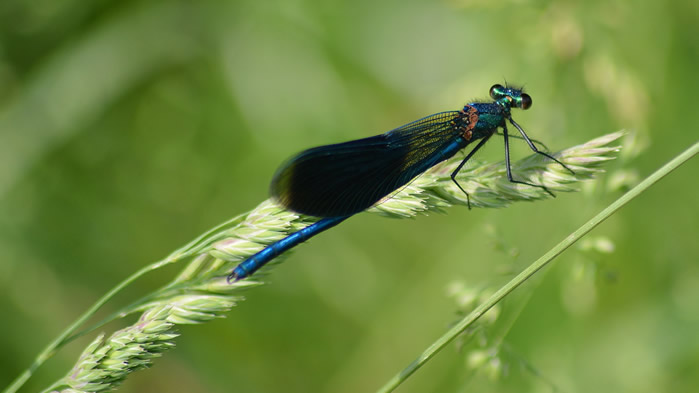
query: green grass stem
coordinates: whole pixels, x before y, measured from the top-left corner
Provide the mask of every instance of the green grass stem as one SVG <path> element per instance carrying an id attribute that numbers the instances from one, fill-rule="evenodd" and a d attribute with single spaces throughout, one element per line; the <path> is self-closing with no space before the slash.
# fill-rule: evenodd
<path id="1" fill-rule="evenodd" d="M 383 393 L 392 392 L 409 377 L 480 318 L 489 310 L 546 265 L 589 232 L 625 205 L 661 179 L 696 155 L 699 151 L 699 141 L 652 174 L 564 239 L 549 251 L 525 269 L 467 315 L 432 344 L 409 365 L 376 392 Z"/>

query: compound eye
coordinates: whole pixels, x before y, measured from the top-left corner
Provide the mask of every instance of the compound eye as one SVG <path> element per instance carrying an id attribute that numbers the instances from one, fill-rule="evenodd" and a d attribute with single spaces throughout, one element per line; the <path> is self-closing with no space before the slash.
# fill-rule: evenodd
<path id="1" fill-rule="evenodd" d="M 495 84 L 490 88 L 490 92 L 489 93 L 492 99 L 496 100 L 502 97 L 504 88 L 503 86 L 499 84 Z"/>
<path id="2" fill-rule="evenodd" d="M 524 93 L 521 96 L 521 109 L 525 110 L 530 108 L 532 104 L 532 100 L 530 96 L 528 94 Z"/>

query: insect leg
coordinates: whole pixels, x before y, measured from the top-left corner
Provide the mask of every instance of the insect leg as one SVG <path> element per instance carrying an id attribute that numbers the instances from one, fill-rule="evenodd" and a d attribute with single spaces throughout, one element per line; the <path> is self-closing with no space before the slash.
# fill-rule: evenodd
<path id="1" fill-rule="evenodd" d="M 538 185 L 521 181 L 514 180 L 512 175 L 510 159 L 509 145 L 508 132 L 505 123 L 502 123 L 505 149 L 505 156 L 507 177 L 510 182 L 515 183 L 527 185 L 540 188 L 544 190 L 553 197 L 555 197 L 555 195 L 543 185 Z M 530 141 L 528 141 L 531 148 L 536 149 Z M 518 129 L 522 129 L 518 127 Z"/>
<path id="2" fill-rule="evenodd" d="M 467 197 L 467 205 L 469 209 L 471 209 L 470 200 L 470 196 L 458 182 L 456 179 L 456 176 L 469 159 L 485 144 L 492 135 L 491 134 L 482 139 L 476 146 L 475 148 L 471 150 L 468 154 L 451 174 L 451 179 L 457 186 Z"/>
<path id="3" fill-rule="evenodd" d="M 575 176 L 575 172 L 568 167 L 557 159 L 550 155 L 537 149 L 532 141 L 526 134 L 522 128 L 510 117 L 509 120 L 512 125 L 518 130 L 533 152 L 540 154 L 554 161 L 559 164 L 570 172 Z M 504 133 L 506 144 L 507 146 L 507 138 L 506 129 L 504 129 L 505 135 Z"/>

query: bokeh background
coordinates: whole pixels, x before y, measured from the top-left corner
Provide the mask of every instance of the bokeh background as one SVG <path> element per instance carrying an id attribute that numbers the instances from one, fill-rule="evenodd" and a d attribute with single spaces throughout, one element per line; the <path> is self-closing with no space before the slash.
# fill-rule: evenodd
<path id="1" fill-rule="evenodd" d="M 302 246 L 268 277 L 272 284 L 253 289 L 225 320 L 181 328 L 177 346 L 147 371 L 136 373 L 121 387 L 121 392 L 372 392 L 403 368 L 459 317 L 464 294 L 479 296 L 502 284 L 642 178 L 698 140 L 699 2 L 596 0 L 583 2 L 442 0 L 336 1 L 301 0 L 173 1 L 3 0 L 0 4 L 0 316 L 0 385 L 6 386 L 46 344 L 107 290 L 143 265 L 160 258 L 215 224 L 253 208 L 267 197 L 268 182 L 277 165 L 302 148 L 374 135 L 433 112 L 456 109 L 473 99 L 486 98 L 489 86 L 506 81 L 525 85 L 535 104 L 515 117 L 529 134 L 556 150 L 623 128 L 632 132 L 619 159 L 605 167 L 609 172 L 578 192 L 535 203 L 520 203 L 502 210 L 450 208 L 447 212 L 403 221 L 362 214 Z M 699 384 L 699 167 L 694 159 L 639 197 L 507 300 L 492 323 L 480 327 L 475 339 L 451 346 L 401 387 L 401 392 L 694 391 Z M 69 345 L 37 372 L 24 391 L 38 391 L 67 372 L 92 335 Z M 179 266 L 149 275 L 132 286 L 107 311 L 170 280 Z M 502 142 L 494 139 L 477 157 L 482 161 L 502 160 Z M 529 154 L 524 143 L 516 143 L 515 158 Z M 106 332 L 124 326 L 113 322 Z"/>

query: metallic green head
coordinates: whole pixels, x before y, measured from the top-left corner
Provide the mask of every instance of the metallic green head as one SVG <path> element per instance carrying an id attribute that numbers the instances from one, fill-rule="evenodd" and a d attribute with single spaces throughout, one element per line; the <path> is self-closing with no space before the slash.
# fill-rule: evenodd
<path id="1" fill-rule="evenodd" d="M 490 89 L 490 97 L 500 105 L 506 108 L 516 108 L 525 110 L 530 108 L 532 104 L 532 100 L 530 96 L 519 89 L 511 87 L 505 87 L 499 84 L 495 84 Z"/>

